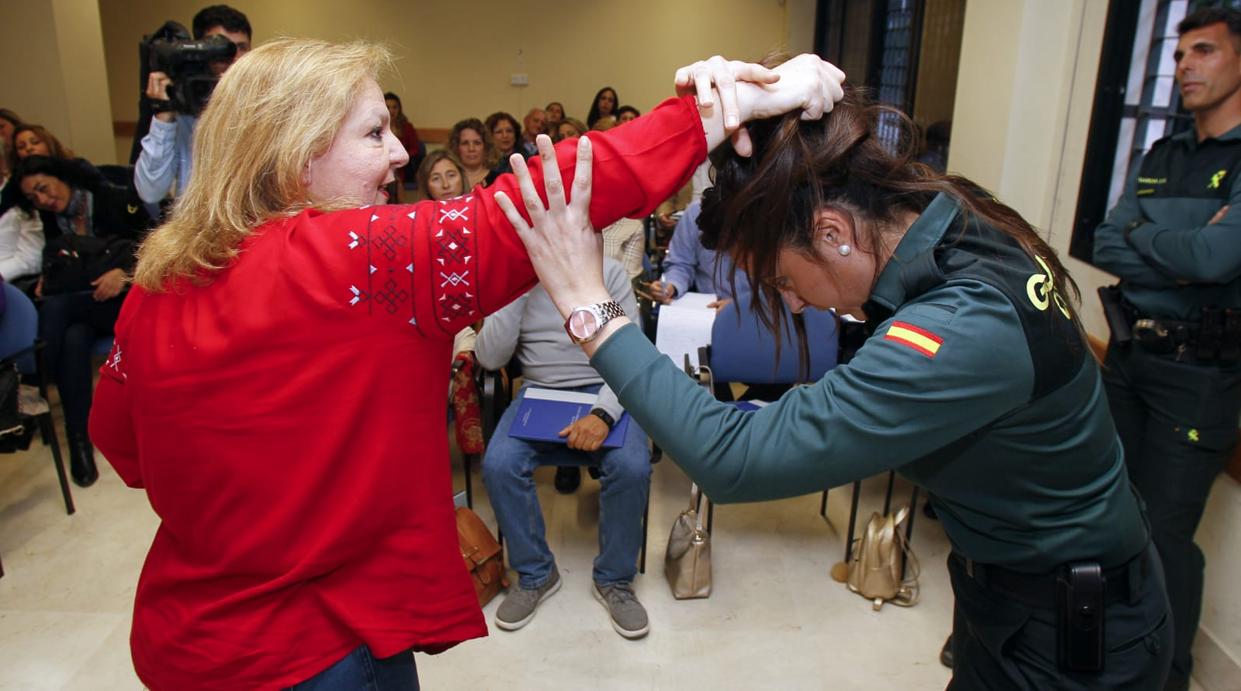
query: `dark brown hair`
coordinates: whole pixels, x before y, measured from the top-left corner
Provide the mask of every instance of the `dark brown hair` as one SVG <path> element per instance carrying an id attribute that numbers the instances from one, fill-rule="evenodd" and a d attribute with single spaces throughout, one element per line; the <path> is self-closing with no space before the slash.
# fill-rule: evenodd
<path id="1" fill-rule="evenodd" d="M 490 130 L 482 121 L 476 118 L 468 118 L 457 122 L 451 130 L 448 147 L 454 154 L 458 154 L 462 132 L 467 129 L 473 130 L 482 138 L 484 145 L 484 166 L 491 167 L 495 164 L 491 163 L 495 157 L 495 149 Z"/>
<path id="2" fill-rule="evenodd" d="M 17 136 L 25 131 L 33 132 L 41 141 L 47 145 L 50 157 L 68 159 L 75 158 L 74 152 L 59 141 L 51 132 L 41 125 L 33 124 L 23 124 L 15 128 L 13 135 L 13 157 L 17 157 L 16 146 Z"/>
<path id="3" fill-rule="evenodd" d="M 514 150 L 507 152 L 496 151 L 498 164 L 501 157 L 507 156 L 515 152 L 519 152 L 522 140 L 522 126 L 512 115 L 506 112 L 501 111 L 491 114 L 485 121 L 485 125 L 489 134 L 492 134 L 493 143 L 494 145 L 494 129 L 501 120 L 509 122 L 514 130 L 515 137 L 514 142 Z"/>
<path id="4" fill-rule="evenodd" d="M 1191 13 L 1178 23 L 1177 28 L 1178 36 L 1193 30 L 1219 23 L 1224 23 L 1227 29 L 1233 38 L 1234 42 L 1241 41 L 1241 11 L 1227 7 L 1204 7 Z"/>
<path id="5" fill-rule="evenodd" d="M 873 104 L 860 90 L 846 86 L 844 99 L 819 121 L 802 121 L 796 111 L 781 117 L 757 121 L 747 126 L 754 145 L 753 157 L 744 158 L 725 146 L 712 157 L 716 165 L 715 185 L 704 193 L 699 221 L 704 246 L 729 253 L 734 263 L 732 283 L 739 268 L 747 272 L 754 291 L 754 308 L 761 321 L 779 337 L 785 304 L 771 280 L 777 277 L 777 259 L 782 248 L 798 251 L 812 257 L 821 257 L 815 243 L 817 211 L 824 208 L 838 209 L 853 218 L 856 249 L 873 253 L 879 248 L 882 237 L 907 213 L 921 214 L 939 192 L 950 196 L 959 204 L 966 221 L 977 220 L 1013 238 L 1029 256 L 1041 258 L 1052 270 L 1055 291 L 1074 299 L 1065 301 L 1079 332 L 1084 333 L 1072 303 L 1080 299 L 1079 290 L 1052 249 L 1018 213 L 974 183 L 960 176 L 940 174 L 913 159 L 919 148 L 917 129 L 907 116 L 889 107 Z M 896 143 L 882 142 L 878 134 L 881 124 L 885 132 L 896 132 Z M 800 338 L 805 339 L 799 319 L 793 322 Z"/>

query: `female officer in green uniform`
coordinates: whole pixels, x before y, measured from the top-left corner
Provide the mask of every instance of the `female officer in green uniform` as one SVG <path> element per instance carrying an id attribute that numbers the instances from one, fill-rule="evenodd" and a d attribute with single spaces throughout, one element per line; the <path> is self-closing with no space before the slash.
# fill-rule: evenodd
<path id="1" fill-rule="evenodd" d="M 523 189 L 531 230 L 508 199 L 499 200 L 525 241 L 540 278 L 595 367 L 650 436 L 717 502 L 757 501 L 805 494 L 894 468 L 930 491 L 954 549 L 948 563 L 956 598 L 953 689 L 1160 689 L 1169 665 L 1170 629 L 1163 580 L 1138 500 L 1130 488 L 1095 360 L 1090 356 L 1067 291 L 1077 291 L 1053 252 L 1019 215 L 962 178 L 937 175 L 903 151 L 893 154 L 877 136 L 878 121 L 904 121 L 850 93 L 822 122 L 801 122 L 796 114 L 748 126 L 754 156 L 724 155 L 702 207 L 703 240 L 730 254 L 760 292 L 760 314 L 776 325 L 780 309 L 831 308 L 865 318 L 873 335 L 847 365 L 753 413 L 717 402 L 689 380 L 622 316 L 614 317 L 599 268 L 599 249 L 585 212 L 590 194 L 589 145 L 581 146 L 569 206 L 549 173 L 547 212 L 526 176 Z"/>

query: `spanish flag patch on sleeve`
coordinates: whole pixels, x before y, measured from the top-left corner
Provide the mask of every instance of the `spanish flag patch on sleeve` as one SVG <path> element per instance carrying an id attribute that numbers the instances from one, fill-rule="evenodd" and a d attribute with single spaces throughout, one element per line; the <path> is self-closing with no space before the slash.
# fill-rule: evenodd
<path id="1" fill-rule="evenodd" d="M 930 358 L 934 358 L 940 349 L 943 339 L 930 331 L 904 322 L 893 321 L 884 335 L 884 339 L 904 345 Z"/>

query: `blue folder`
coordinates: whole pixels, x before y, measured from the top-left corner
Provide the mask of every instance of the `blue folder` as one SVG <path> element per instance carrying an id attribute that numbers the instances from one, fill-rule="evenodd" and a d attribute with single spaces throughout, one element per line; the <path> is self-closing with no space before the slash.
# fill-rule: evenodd
<path id="1" fill-rule="evenodd" d="M 566 438 L 559 436 L 559 432 L 581 417 L 589 414 L 598 398 L 595 394 L 531 387 L 527 387 L 525 391 L 509 433 L 511 437 L 532 441 L 566 444 Z M 628 413 L 623 413 L 614 425 L 602 444 L 603 448 L 618 448 L 622 446 L 630 420 Z"/>

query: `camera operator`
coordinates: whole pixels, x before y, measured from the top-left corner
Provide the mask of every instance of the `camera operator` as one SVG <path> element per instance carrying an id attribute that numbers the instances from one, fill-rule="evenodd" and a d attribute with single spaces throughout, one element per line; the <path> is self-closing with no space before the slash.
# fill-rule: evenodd
<path id="1" fill-rule="evenodd" d="M 192 140 L 198 117 L 169 109 L 152 115 L 149 132 L 141 139 L 141 152 L 136 160 L 134 180 L 140 198 L 149 205 L 157 204 L 167 196 L 175 180 L 178 195 L 185 188 L 191 174 Z M 199 40 L 216 35 L 222 35 L 237 45 L 234 61 L 250 50 L 252 33 L 247 17 L 241 12 L 226 5 L 212 5 L 195 14 L 192 27 L 194 40 Z M 145 93 L 147 98 L 158 101 L 169 101 L 168 87 L 172 82 L 167 73 L 153 70 L 149 75 Z M 218 77 L 232 65 L 228 60 L 209 63 L 210 72 Z"/>

